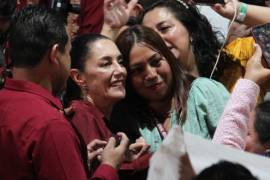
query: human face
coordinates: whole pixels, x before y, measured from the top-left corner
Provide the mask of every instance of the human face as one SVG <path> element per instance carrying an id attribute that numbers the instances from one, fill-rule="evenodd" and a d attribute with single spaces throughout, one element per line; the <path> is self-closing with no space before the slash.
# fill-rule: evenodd
<path id="1" fill-rule="evenodd" d="M 130 77 L 131 83 L 136 92 L 142 97 L 147 100 L 151 102 L 158 101 L 162 101 L 168 97 L 169 97 L 171 91 L 172 81 L 172 74 L 171 69 L 167 61 L 161 54 L 149 47 L 141 43 L 137 43 L 132 47 L 129 58 L 130 60 L 129 64 L 130 72 Z"/>
<path id="2" fill-rule="evenodd" d="M 167 46 L 175 56 L 176 58 L 180 60 L 181 65 L 185 67 L 183 68 L 189 69 L 189 60 L 191 56 L 192 52 L 192 48 L 190 47 L 189 38 L 190 40 L 189 34 L 187 30 L 183 24 L 177 20 L 173 13 L 172 13 L 166 8 L 162 7 L 158 7 L 146 13 L 143 19 L 143 25 L 144 25 L 151 28 L 157 32 L 162 37 L 165 42 Z"/>
<path id="3" fill-rule="evenodd" d="M 265 149 L 263 145 L 260 142 L 258 138 L 258 135 L 254 127 L 255 117 L 255 112 L 252 112 L 250 122 L 249 120 L 248 127 L 248 133 L 246 139 L 246 148 L 245 150 L 249 152 L 257 153 L 261 154 L 259 153 L 264 153 Z"/>
<path id="4" fill-rule="evenodd" d="M 87 86 L 87 93 L 93 100 L 95 104 L 112 104 L 124 98 L 125 96 L 125 88 L 126 70 L 122 64 L 122 56 L 115 44 L 110 40 L 105 39 L 101 39 L 91 44 L 91 53 L 85 63 L 83 75 L 85 81 Z"/>

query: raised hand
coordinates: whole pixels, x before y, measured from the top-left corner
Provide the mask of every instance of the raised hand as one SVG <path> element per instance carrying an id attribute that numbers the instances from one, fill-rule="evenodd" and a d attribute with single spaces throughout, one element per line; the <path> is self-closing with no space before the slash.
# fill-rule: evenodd
<path id="1" fill-rule="evenodd" d="M 253 55 L 248 61 L 246 66 L 246 70 L 244 78 L 247 79 L 251 80 L 259 85 L 262 85 L 270 80 L 270 69 L 265 67 L 268 65 L 263 65 L 262 56 L 262 51 L 259 45 L 257 44 L 255 44 L 255 51 Z"/>
<path id="2" fill-rule="evenodd" d="M 138 0 L 131 0 L 127 5 L 124 0 L 105 0 L 104 3 L 104 23 L 112 28 L 120 28 L 126 24 L 129 18 L 130 14 L 132 10 L 135 6 L 137 4 Z"/>
<path id="3" fill-rule="evenodd" d="M 225 0 L 225 5 L 219 4 L 215 4 L 212 8 L 219 14 L 224 17 L 229 18 L 227 19 L 232 19 L 234 15 L 236 9 L 236 11 L 238 11 L 240 4 L 241 3 L 237 0 Z"/>

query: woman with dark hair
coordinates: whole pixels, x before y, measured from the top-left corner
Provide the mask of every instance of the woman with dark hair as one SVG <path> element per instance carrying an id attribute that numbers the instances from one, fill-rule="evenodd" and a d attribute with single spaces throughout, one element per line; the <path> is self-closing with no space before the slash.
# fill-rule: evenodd
<path id="1" fill-rule="evenodd" d="M 217 121 L 222 113 L 229 94 L 223 85 L 215 81 L 204 78 L 199 78 L 195 79 L 191 76 L 185 74 L 179 63 L 158 34 L 151 29 L 143 26 L 133 26 L 123 31 L 115 41 L 123 56 L 123 64 L 126 68 L 128 73 L 126 85 L 126 98 L 120 103 L 115 106 L 112 116 L 112 121 L 117 129 L 123 130 L 132 138 L 142 135 L 146 142 L 151 145 L 151 150 L 155 151 L 170 128 L 176 125 L 181 124 L 184 130 L 207 139 L 211 139 L 217 125 Z M 119 123 L 122 118 L 123 122 Z M 116 126 L 117 122 L 119 126 Z"/>
<path id="2" fill-rule="evenodd" d="M 71 57 L 71 64 L 70 77 L 67 84 L 67 88 L 65 96 L 65 104 L 71 104 L 74 111 L 74 114 L 71 120 L 81 134 L 83 139 L 87 144 L 96 139 L 103 140 L 95 145 L 97 146 L 89 150 L 90 152 L 98 149 L 100 154 L 109 138 L 115 137 L 116 141 L 121 141 L 121 137 L 118 137 L 118 130 L 114 135 L 110 129 L 112 125 L 110 121 L 110 117 L 114 104 L 125 97 L 125 88 L 126 70 L 122 63 L 123 63 L 122 56 L 114 42 L 107 38 L 101 35 L 91 34 L 87 34 L 77 38 L 72 42 Z M 147 167 L 150 154 L 147 154 L 141 157 L 140 156 L 148 150 L 149 145 L 147 145 L 141 140 L 140 140 L 128 146 L 128 155 L 125 160 L 133 162 L 123 164 L 120 168 L 120 170 L 127 170 L 129 171 L 143 169 Z M 99 165 L 98 161 L 93 161 L 90 168 L 94 169 Z"/>
<path id="3" fill-rule="evenodd" d="M 221 45 L 218 39 L 218 32 L 214 32 L 209 22 L 206 17 L 199 13 L 198 9 L 194 6 L 188 4 L 181 0 L 170 0 L 166 1 L 160 0 L 147 9 L 144 13 L 142 20 L 142 24 L 155 30 L 163 39 L 166 43 L 167 46 L 179 61 L 185 70 L 191 75 L 196 77 L 200 76 L 209 78 L 214 67 Z M 214 79 L 219 80 L 219 78 L 223 73 L 223 66 L 228 66 L 232 63 L 227 55 L 222 52 L 221 54 L 219 66 L 217 67 L 213 77 Z"/>

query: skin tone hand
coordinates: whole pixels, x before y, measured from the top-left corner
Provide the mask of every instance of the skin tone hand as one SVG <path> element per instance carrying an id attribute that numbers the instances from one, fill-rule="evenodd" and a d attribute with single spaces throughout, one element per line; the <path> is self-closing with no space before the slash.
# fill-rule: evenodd
<path id="1" fill-rule="evenodd" d="M 125 159 L 125 153 L 128 146 L 129 139 L 127 137 L 124 133 L 117 133 L 118 136 L 121 136 L 121 140 L 120 143 L 116 148 L 116 139 L 113 137 L 110 138 L 108 142 L 101 155 L 101 161 L 103 164 L 107 164 L 117 169 L 120 165 Z"/>
<path id="2" fill-rule="evenodd" d="M 269 7 L 258 6 L 254 5 L 248 4 L 247 9 L 247 13 L 243 23 L 249 26 L 253 26 L 262 24 L 269 23 L 270 21 L 270 11 Z M 234 4 L 236 5 L 236 9 L 238 10 L 241 4 L 242 3 L 236 0 L 225 0 L 225 5 L 219 4 L 215 4 L 212 8 L 218 13 L 222 16 L 228 18 L 228 19 L 232 19 L 235 11 Z"/>
<path id="3" fill-rule="evenodd" d="M 225 17 L 229 19 L 232 19 L 234 15 L 235 10 L 235 6 L 236 4 L 236 8 L 238 11 L 240 4 L 237 0 L 225 0 L 225 5 L 220 4 L 216 4 L 212 7 L 216 12 Z"/>
<path id="4" fill-rule="evenodd" d="M 248 62 L 246 66 L 246 72 L 244 78 L 247 79 L 248 79 L 256 83 L 261 86 L 265 86 L 266 84 L 269 88 L 270 73 L 270 69 L 263 65 L 264 61 L 262 61 L 262 51 L 259 45 L 257 44 L 255 44 L 255 51 L 253 55 L 248 61 Z"/>
<path id="5" fill-rule="evenodd" d="M 91 163 L 95 158 L 97 158 L 102 154 L 104 146 L 105 147 L 107 143 L 108 142 L 96 139 L 92 141 L 87 145 L 88 154 L 88 158 Z"/>
<path id="6" fill-rule="evenodd" d="M 141 137 L 137 139 L 136 138 L 136 142 L 132 144 L 130 144 L 129 149 L 129 154 L 126 160 L 127 161 L 132 161 L 138 159 L 138 158 L 149 150 L 150 146 L 149 144 L 146 144 L 145 140 Z"/>
<path id="7" fill-rule="evenodd" d="M 108 24 L 111 28 L 120 28 L 126 24 L 129 18 L 130 14 L 132 10 L 135 6 L 137 4 L 138 0 L 131 0 L 127 5 L 124 0 L 105 0 L 104 3 L 104 24 Z"/>
<path id="8" fill-rule="evenodd" d="M 123 27 L 127 22 L 129 18 L 133 8 L 134 8 L 138 1 L 139 0 L 132 0 L 127 4 L 123 1 L 125 0 L 104 0 L 104 23 L 102 29 L 101 34 L 108 37 L 112 39 L 115 39 L 121 27 Z"/>

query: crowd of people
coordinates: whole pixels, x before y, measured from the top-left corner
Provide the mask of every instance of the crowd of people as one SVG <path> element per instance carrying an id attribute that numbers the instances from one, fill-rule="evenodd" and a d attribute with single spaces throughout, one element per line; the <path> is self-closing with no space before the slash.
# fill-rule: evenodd
<path id="1" fill-rule="evenodd" d="M 129 179 L 146 179 L 151 156 L 156 152 L 172 127 L 181 126 L 182 130 L 213 142 L 219 144 L 269 157 L 270 139 L 270 102 L 262 98 L 270 87 L 270 70 L 262 55 L 264 50 L 253 39 L 249 45 L 252 52 L 247 56 L 244 67 L 239 57 L 229 51 L 235 41 L 250 35 L 250 30 L 242 29 L 233 32 L 238 39 L 223 38 L 196 6 L 196 1 L 172 0 L 87 0 L 54 1 L 46 0 L 0 0 L 0 134 L 0 179 L 81 179 L 106 180 Z M 249 4 L 235 0 L 228 0 L 223 4 L 213 4 L 212 9 L 217 13 L 248 28 L 261 24 L 270 23 L 270 8 L 265 6 Z M 229 167 L 234 179 L 245 178 L 257 179 L 249 171 L 240 165 L 227 162 L 222 162 L 207 169 L 198 175 L 193 175 L 195 179 L 214 179 L 215 174 L 225 174 L 221 167 Z M 227 70 L 233 66 L 241 67 L 240 73 L 230 74 L 233 78 L 228 77 Z M 230 28 L 228 37 L 233 33 Z M 220 175 L 220 179 L 227 177 Z"/>

